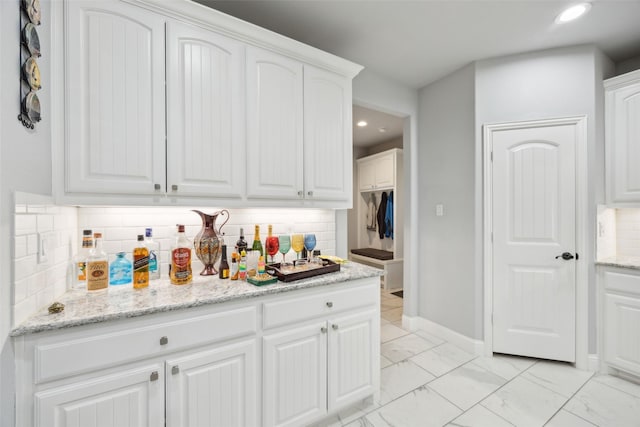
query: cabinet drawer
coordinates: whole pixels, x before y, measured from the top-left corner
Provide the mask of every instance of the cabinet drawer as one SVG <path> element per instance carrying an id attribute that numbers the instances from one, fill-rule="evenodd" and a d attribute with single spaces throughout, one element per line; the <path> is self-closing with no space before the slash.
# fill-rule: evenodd
<path id="1" fill-rule="evenodd" d="M 374 305 L 378 302 L 378 290 L 373 287 L 359 287 L 357 288 L 349 289 L 295 298 L 291 298 L 281 301 L 269 302 L 264 304 L 264 328 L 269 328 L 297 322 L 303 320 L 325 315 L 330 315 L 334 313 L 359 307 Z"/>
<path id="2" fill-rule="evenodd" d="M 606 290 L 615 291 L 617 292 L 634 294 L 640 297 L 640 275 L 628 274 L 611 271 L 604 271 L 604 286 Z"/>
<path id="3" fill-rule="evenodd" d="M 86 334 L 86 337 L 52 343 L 37 343 L 34 350 L 35 382 L 40 383 L 55 379 L 116 365 L 122 363 L 182 349 L 255 333 L 257 325 L 255 306 L 230 311 L 200 316 L 193 318 L 144 327 L 120 330 L 107 333 Z"/>

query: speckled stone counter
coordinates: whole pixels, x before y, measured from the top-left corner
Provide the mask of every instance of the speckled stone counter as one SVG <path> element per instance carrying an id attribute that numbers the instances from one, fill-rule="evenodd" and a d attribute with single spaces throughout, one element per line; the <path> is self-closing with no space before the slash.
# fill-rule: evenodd
<path id="1" fill-rule="evenodd" d="M 640 270 L 640 257 L 624 256 L 616 256 L 597 261 L 596 265 L 615 267 L 622 268 L 626 268 Z"/>
<path id="2" fill-rule="evenodd" d="M 177 286 L 164 279 L 153 281 L 147 289 L 134 290 L 131 285 L 112 286 L 104 290 L 89 292 L 83 289 L 69 291 L 57 300 L 65 305 L 65 311 L 50 315 L 45 307 L 13 330 L 10 336 L 17 336 L 39 332 L 144 315 L 250 298 L 266 295 L 340 283 L 365 278 L 381 276 L 384 271 L 356 263 L 350 262 L 341 266 L 341 271 L 287 283 L 282 282 L 258 287 L 242 281 L 221 280 L 216 277 L 203 277 L 195 273 L 192 284 Z"/>

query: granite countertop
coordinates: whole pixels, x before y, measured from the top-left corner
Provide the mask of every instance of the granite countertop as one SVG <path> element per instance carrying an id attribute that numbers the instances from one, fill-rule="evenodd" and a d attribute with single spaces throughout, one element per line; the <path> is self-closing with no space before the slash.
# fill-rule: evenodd
<path id="1" fill-rule="evenodd" d="M 213 276 L 203 277 L 195 274 L 192 284 L 178 286 L 170 284 L 168 279 L 153 280 L 149 287 L 141 290 L 134 290 L 131 285 L 111 286 L 107 289 L 89 292 L 83 289 L 70 290 L 56 300 L 65 305 L 65 311 L 55 314 L 49 314 L 46 307 L 40 310 L 20 325 L 12 330 L 11 336 L 16 336 L 101 322 L 187 308 L 257 297 L 272 294 L 339 283 L 364 278 L 380 276 L 384 274 L 382 270 L 351 262 L 342 265 L 339 272 L 325 274 L 312 278 L 285 283 L 281 282 L 263 286 L 255 286 L 243 281 L 222 280 Z"/>
<path id="2" fill-rule="evenodd" d="M 596 261 L 596 265 L 616 267 L 635 269 L 640 270 L 640 257 L 626 256 L 615 256 Z"/>

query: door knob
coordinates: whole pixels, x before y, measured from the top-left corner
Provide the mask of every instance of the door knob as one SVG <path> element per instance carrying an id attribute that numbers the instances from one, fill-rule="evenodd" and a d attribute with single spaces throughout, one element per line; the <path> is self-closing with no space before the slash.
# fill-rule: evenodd
<path id="1" fill-rule="evenodd" d="M 564 252 L 564 253 L 555 257 L 555 259 L 561 258 L 564 260 L 569 260 L 574 259 L 574 255 L 568 252 Z M 576 256 L 577 258 L 577 253 Z"/>

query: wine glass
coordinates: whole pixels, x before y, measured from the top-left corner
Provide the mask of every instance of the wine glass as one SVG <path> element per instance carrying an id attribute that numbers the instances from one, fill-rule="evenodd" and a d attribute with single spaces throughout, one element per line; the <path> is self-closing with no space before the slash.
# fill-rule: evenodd
<path id="1" fill-rule="evenodd" d="M 291 249 L 291 240 L 289 235 L 282 235 L 278 237 L 279 247 L 279 251 L 283 256 L 283 260 L 282 262 L 284 265 L 285 261 L 285 256 L 287 252 Z"/>
<path id="2" fill-rule="evenodd" d="M 292 237 L 291 244 L 293 249 L 296 253 L 296 259 L 298 259 L 300 253 L 304 247 L 304 235 L 300 234 L 293 234 Z"/>
<path id="3" fill-rule="evenodd" d="M 312 257 L 313 250 L 316 246 L 316 238 L 315 234 L 307 234 L 305 235 L 304 236 L 304 246 L 307 251 L 309 261 Z"/>
<path id="4" fill-rule="evenodd" d="M 276 236 L 271 235 L 267 237 L 265 243 L 267 254 L 271 256 L 271 261 L 273 264 L 274 260 L 274 255 L 278 252 L 279 248 L 279 238 Z"/>

